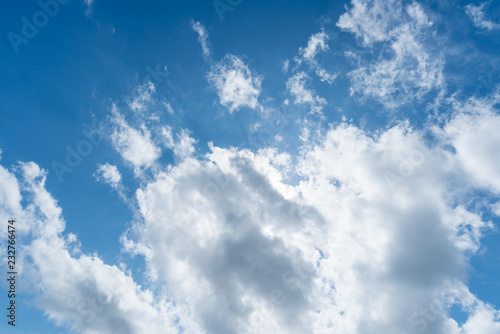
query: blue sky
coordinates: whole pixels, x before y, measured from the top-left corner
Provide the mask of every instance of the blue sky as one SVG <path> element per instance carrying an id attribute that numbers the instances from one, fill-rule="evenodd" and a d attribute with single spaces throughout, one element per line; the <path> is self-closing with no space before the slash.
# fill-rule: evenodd
<path id="1" fill-rule="evenodd" d="M 493 1 L 240 1 L 50 1 L 3 3 L 0 51 L 0 195 L 1 243 L 5 246 L 7 219 L 17 219 L 20 263 L 17 328 L 1 322 L 2 333 L 246 333 L 500 333 L 499 236 L 500 199 L 499 102 L 500 6 Z M 9 302 L 2 292 L 2 306 Z"/>

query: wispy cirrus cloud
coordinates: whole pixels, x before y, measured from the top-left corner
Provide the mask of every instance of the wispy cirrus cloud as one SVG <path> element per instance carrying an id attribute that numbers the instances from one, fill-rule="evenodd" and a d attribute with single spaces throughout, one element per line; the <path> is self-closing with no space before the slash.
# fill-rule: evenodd
<path id="1" fill-rule="evenodd" d="M 328 34 L 323 31 L 312 35 L 309 39 L 307 47 L 303 48 L 299 48 L 299 54 L 295 58 L 296 63 L 300 65 L 305 62 L 313 69 L 320 79 L 321 81 L 326 82 L 330 84 L 334 81 L 337 76 L 337 73 L 330 73 L 321 66 L 316 59 L 317 54 L 329 50 L 327 42 L 329 38 Z"/>
<path id="2" fill-rule="evenodd" d="M 321 114 L 323 109 L 327 104 L 327 101 L 323 98 L 316 95 L 310 88 L 306 87 L 309 80 L 310 79 L 305 72 L 300 72 L 289 78 L 286 85 L 289 92 L 294 98 L 294 104 L 309 104 L 311 113 L 316 114 Z"/>
<path id="3" fill-rule="evenodd" d="M 399 1 L 377 1 L 353 0 L 351 8 L 339 18 L 337 24 L 341 29 L 353 33 L 362 43 L 363 47 L 380 47 L 380 57 L 370 60 L 365 60 L 358 56 L 354 58 L 357 68 L 348 74 L 351 79 L 351 94 L 358 94 L 362 97 L 368 97 L 378 100 L 388 108 L 395 109 L 407 104 L 420 101 L 431 93 L 441 97 L 446 87 L 443 75 L 444 61 L 438 51 L 431 51 L 427 46 L 426 39 L 433 36 L 431 29 L 433 25 L 419 4 L 415 3 L 404 5 Z"/>
<path id="4" fill-rule="evenodd" d="M 128 99 L 127 103 L 130 109 L 135 112 L 143 112 L 149 109 L 152 99 L 152 95 L 155 93 L 156 89 L 155 85 L 150 81 L 138 86 L 136 91 L 134 95 Z"/>
<path id="5" fill-rule="evenodd" d="M 84 5 L 86 6 L 85 15 L 90 18 L 92 17 L 93 9 L 94 0 L 83 0 Z"/>
<path id="6" fill-rule="evenodd" d="M 337 24 L 339 28 L 351 32 L 364 43 L 363 44 L 368 46 L 378 42 L 388 41 L 391 35 L 391 31 L 396 27 L 402 15 L 403 15 L 401 1 L 395 0 L 384 1 L 380 0 L 369 1 L 363 0 L 351 0 L 352 7 L 339 17 Z"/>
<path id="7" fill-rule="evenodd" d="M 203 55 L 209 59 L 211 55 L 211 51 L 208 39 L 208 32 L 206 29 L 200 22 L 192 20 L 191 23 L 191 27 L 198 35 L 198 40 L 200 44 L 202 47 Z"/>
<path id="8" fill-rule="evenodd" d="M 485 29 L 489 31 L 500 29 L 500 23 L 495 22 L 489 19 L 485 13 L 485 9 L 491 2 L 485 2 L 477 6 L 470 4 L 465 7 L 466 14 L 469 16 L 475 26 L 481 29 Z"/>

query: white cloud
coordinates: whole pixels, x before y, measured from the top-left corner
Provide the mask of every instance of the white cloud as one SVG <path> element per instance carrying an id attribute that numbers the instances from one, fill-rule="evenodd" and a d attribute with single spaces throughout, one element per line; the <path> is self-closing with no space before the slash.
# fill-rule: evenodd
<path id="1" fill-rule="evenodd" d="M 198 40 L 202 47 L 203 55 L 208 58 L 210 58 L 211 52 L 208 40 L 208 33 L 206 29 L 200 22 L 192 20 L 191 23 L 191 27 L 198 35 Z"/>
<path id="2" fill-rule="evenodd" d="M 457 333 L 458 324 L 448 318 L 445 311 L 450 305 L 440 294 L 447 291 L 451 293 L 466 276 L 468 251 L 476 252 L 482 230 L 491 226 L 486 222 L 482 222 L 480 216 L 449 203 L 449 195 L 456 192 L 456 184 L 447 178 L 454 179 L 456 160 L 436 148 L 427 148 L 420 134 L 403 125 L 388 130 L 373 138 L 359 129 L 344 124 L 333 128 L 320 145 L 306 151 L 299 172 L 309 180 L 301 183 L 300 189 L 306 204 L 314 205 L 329 223 L 328 232 L 322 232 L 329 256 L 321 261 L 323 280 L 332 281 L 332 301 L 325 300 L 318 304 L 323 307 L 319 317 L 325 323 L 330 323 L 331 332 L 354 333 L 404 331 L 408 333 L 418 333 L 426 331 L 433 333 Z M 445 309 L 436 309 L 428 320 L 418 310 L 431 305 L 436 298 Z M 387 175 L 394 176 L 397 181 L 393 182 Z M 459 298 L 456 303 L 465 302 Z M 475 333 L 471 328 L 467 333 Z"/>
<path id="3" fill-rule="evenodd" d="M 500 202 L 498 202 L 496 203 L 491 206 L 491 210 L 496 216 L 500 217 Z"/>
<path id="4" fill-rule="evenodd" d="M 86 6 L 85 15 L 90 18 L 91 18 L 93 10 L 93 8 L 94 0 L 83 0 L 84 5 Z"/>
<path id="5" fill-rule="evenodd" d="M 20 186 L 15 176 L 7 169 L 0 165 L 0 220 L 1 228 L 5 231 L 7 231 L 7 221 L 13 219 L 22 220 L 24 216 L 21 203 L 22 197 L 20 193 Z M 17 233 L 24 233 L 28 230 L 26 225 L 21 224 L 17 226 Z M 0 242 L 7 238 L 7 234 L 3 233 L 0 237 Z"/>
<path id="6" fill-rule="evenodd" d="M 163 104 L 168 113 L 172 115 L 175 113 L 170 103 L 166 102 L 163 102 Z"/>
<path id="7" fill-rule="evenodd" d="M 315 71 L 315 72 L 320 78 L 320 80 L 329 83 L 331 83 L 336 79 L 337 75 L 338 74 L 332 74 L 320 67 L 317 67 Z"/>
<path id="8" fill-rule="evenodd" d="M 203 159 L 188 158 L 167 171 L 158 174 L 156 180 L 138 190 L 137 197 L 144 222 L 135 227 L 135 245 L 144 250 L 150 268 L 159 282 L 171 288 L 172 299 L 186 301 L 194 317 L 207 332 L 240 332 L 249 327 L 264 333 L 340 332 L 344 333 L 395 332 L 420 333 L 423 327 L 433 333 L 474 333 L 482 328 L 475 316 L 486 310 L 484 317 L 490 321 L 486 328 L 497 327 L 496 311 L 471 295 L 465 285 L 469 255 L 477 251 L 483 231 L 492 226 L 479 215 L 449 201 L 450 197 L 463 192 L 453 180 L 462 178 L 463 173 L 455 167 L 459 158 L 436 146 L 427 147 L 421 134 L 403 123 L 373 137 L 353 126 L 341 124 L 334 127 L 315 145 L 309 145 L 293 169 L 300 175 L 301 181 L 297 186 L 286 185 L 284 178 L 290 165 L 290 158 L 275 151 L 261 151 L 257 153 L 212 147 L 212 152 Z M 469 309 L 470 317 L 462 327 L 448 316 L 447 309 L 456 303 Z M 418 312 L 421 308 L 432 309 L 430 318 Z"/>
<path id="9" fill-rule="evenodd" d="M 187 159 L 167 172 L 159 174 L 156 181 L 139 190 L 137 194 L 140 208 L 144 218 L 144 225 L 138 225 L 138 243 L 153 251 L 148 259 L 149 266 L 155 269 L 160 282 L 171 287 L 170 293 L 174 299 L 188 301 L 192 312 L 206 331 L 210 333 L 241 332 L 263 321 L 260 327 L 261 332 L 288 333 L 302 333 L 310 327 L 301 311 L 306 311 L 310 305 L 305 291 L 287 292 L 288 305 L 275 306 L 271 300 L 275 289 L 283 289 L 282 276 L 288 271 L 300 272 L 305 263 L 297 249 L 288 245 L 285 239 L 272 237 L 274 233 L 285 230 L 292 225 L 300 230 L 305 222 L 302 216 L 312 209 L 288 201 L 268 183 L 268 178 L 279 184 L 280 174 L 270 164 L 271 160 L 279 165 L 288 163 L 285 157 L 269 152 L 256 156 L 249 152 L 239 152 L 215 148 L 206 160 Z M 307 276 L 304 281 L 305 286 L 311 284 L 311 278 Z"/>
<path id="10" fill-rule="evenodd" d="M 325 99 L 314 94 L 314 92 L 306 87 L 306 84 L 309 78 L 305 72 L 299 72 L 293 76 L 288 79 L 287 84 L 287 89 L 294 97 L 294 104 L 300 104 L 305 103 L 311 105 L 311 113 L 320 114 L 322 113 L 322 110 L 327 103 Z"/>
<path id="11" fill-rule="evenodd" d="M 481 29 L 485 29 L 490 31 L 493 30 L 500 29 L 500 23 L 493 22 L 487 18 L 485 12 L 485 8 L 490 2 L 485 2 L 476 7 L 472 4 L 465 6 L 466 13 L 470 18 L 475 26 Z"/>
<path id="12" fill-rule="evenodd" d="M 489 305 L 481 305 L 474 311 L 474 315 L 467 322 L 463 327 L 466 333 L 483 334 L 494 334 L 500 332 L 500 322 L 498 321 L 500 318 L 500 312 L 496 311 Z"/>
<path id="13" fill-rule="evenodd" d="M 500 95 L 498 92 L 490 97 L 482 99 L 472 98 L 464 103 L 459 103 L 455 100 L 454 107 L 456 111 L 456 116 L 444 127 L 442 135 L 445 141 L 452 145 L 456 151 L 457 159 L 466 171 L 475 182 L 477 187 L 482 187 L 487 188 L 496 194 L 500 194 L 500 171 L 498 167 L 498 161 L 500 161 L 500 153 L 498 149 L 500 146 L 500 133 L 498 130 L 500 126 L 500 118 L 494 106 L 500 102 Z"/>
<path id="14" fill-rule="evenodd" d="M 133 165 L 136 171 L 138 171 L 142 168 L 146 168 L 151 167 L 156 160 L 160 157 L 161 151 L 151 140 L 151 132 L 143 125 L 138 129 L 131 127 L 126 121 L 123 115 L 120 114 L 116 106 L 113 105 L 111 120 L 114 128 L 111 136 L 112 144 L 115 149 L 123 158 L 125 160 Z"/>
<path id="15" fill-rule="evenodd" d="M 149 128 L 143 123 L 134 128 L 113 105 L 110 137 L 114 148 L 135 171 L 160 164 L 161 146 L 173 150 L 176 164 L 154 168 L 148 180 L 135 173 L 140 182 L 135 192 L 134 220 L 121 239 L 125 251 L 144 257 L 147 266 L 146 287 L 141 287 L 122 265 L 105 264 L 97 255 L 83 254 L 74 235 L 67 234 L 61 208 L 45 187 L 46 172 L 33 162 L 19 164 L 16 173 L 0 166 L 0 217 L 26 217 L 20 226 L 33 239 L 26 243 L 25 256 L 29 258 L 24 269 L 39 306 L 50 319 L 79 333 L 268 333 L 339 333 L 348 334 L 387 333 L 486 334 L 499 332 L 499 312 L 473 295 L 466 286 L 471 257 L 480 250 L 482 234 L 493 227 L 473 206 L 469 190 L 480 189 L 496 196 L 500 193 L 498 116 L 498 93 L 488 98 L 453 104 L 454 115 L 443 127 L 434 129 L 432 143 L 423 139 L 430 133 L 413 129 L 407 121 L 371 134 L 345 122 L 333 124 L 313 140 L 304 142 L 297 157 L 270 147 L 256 152 L 210 145 L 210 152 L 203 156 L 195 155 L 195 140 L 187 129 L 176 132 L 167 125 Z M 368 66 L 374 73 L 397 74 L 381 87 L 390 90 L 395 83 L 410 90 L 421 88 L 406 82 L 408 76 L 425 84 L 428 67 L 416 74 L 397 61 L 413 52 L 419 59 L 416 68 L 429 63 L 410 30 L 431 24 L 416 4 L 405 9 L 412 20 L 410 26 L 404 24 L 372 34 L 354 23 L 346 24 L 368 44 L 384 40 L 383 33 L 389 34 L 396 61 Z M 221 103 L 232 112 L 242 107 L 259 108 L 260 81 L 239 58 L 230 55 L 213 67 L 209 77 L 218 90 Z M 308 75 L 300 71 L 287 80 L 287 89 L 296 104 L 309 104 L 312 112 L 320 115 L 327 101 L 307 87 Z M 116 165 L 100 165 L 95 177 L 123 190 L 123 181 Z M 468 318 L 462 325 L 449 316 L 452 306 L 462 307 Z M 318 41 L 302 55 L 314 55 L 322 43 Z M 131 110 L 145 111 L 144 104 L 131 102 Z M 379 8 L 368 19 L 378 19 Z M 498 214 L 498 204 L 490 208 Z M 361 20 L 359 13 L 349 16 Z M 24 208 L 22 192 L 27 194 Z"/>
<path id="16" fill-rule="evenodd" d="M 373 47 L 377 43 L 382 49 L 380 58 L 372 61 L 362 61 L 360 57 L 354 57 L 359 60 L 358 68 L 349 73 L 351 80 L 351 94 L 361 93 L 363 97 L 370 97 L 378 100 L 390 109 L 396 108 L 414 101 L 421 101 L 424 96 L 434 91 L 440 97 L 445 88 L 443 73 L 444 62 L 440 54 L 431 53 L 426 46 L 426 39 L 433 36 L 430 30 L 432 23 L 418 4 L 414 3 L 404 7 L 400 1 L 379 1 L 353 0 L 351 9 L 341 16 L 337 24 L 341 28 L 361 39 L 366 47 Z M 382 56 L 386 53 L 391 56 Z"/>
<path id="17" fill-rule="evenodd" d="M 289 60 L 287 59 L 283 61 L 282 64 L 282 70 L 284 73 L 288 72 L 289 66 Z"/>
<path id="18" fill-rule="evenodd" d="M 134 201 L 130 199 L 127 195 L 126 187 L 124 185 L 122 181 L 122 176 L 117 167 L 108 163 L 103 165 L 99 164 L 97 169 L 93 175 L 96 180 L 103 182 L 109 185 L 131 209 L 135 211 L 135 205 Z"/>
<path id="19" fill-rule="evenodd" d="M 99 181 L 102 181 L 110 185 L 112 188 L 117 189 L 120 187 L 122 180 L 121 174 L 116 166 L 107 163 L 103 165 L 98 165 L 98 170 L 94 173 L 94 177 Z"/>
<path id="20" fill-rule="evenodd" d="M 25 278 L 25 284 L 33 287 L 32 291 L 35 295 L 35 305 L 43 309 L 46 315 L 58 325 L 64 325 L 79 333 L 91 334 L 96 333 L 141 333 L 145 331 L 152 333 L 162 333 L 166 330 L 173 333 L 179 333 L 179 325 L 189 329 L 194 327 L 179 320 L 178 314 L 185 312 L 180 305 L 175 305 L 150 291 L 137 285 L 130 276 L 116 266 L 104 264 L 96 255 L 91 256 L 82 254 L 77 243 L 77 238 L 73 234 L 64 235 L 65 223 L 62 217 L 62 211 L 58 206 L 56 201 L 45 188 L 46 172 L 31 162 L 20 165 L 23 189 L 29 194 L 30 204 L 25 208 L 30 220 L 32 238 L 31 243 L 26 245 L 24 255 L 30 261 L 23 261 L 22 274 Z M 22 220 L 17 222 L 18 226 L 28 223 Z"/>
<path id="21" fill-rule="evenodd" d="M 211 84 L 215 86 L 221 104 L 229 109 L 230 114 L 238 110 L 242 107 L 246 107 L 262 111 L 264 110 L 258 99 L 261 92 L 261 87 L 262 77 L 258 75 L 252 74 L 248 66 L 237 56 L 228 53 L 220 62 L 214 62 L 211 58 L 211 52 L 208 40 L 208 33 L 206 29 L 200 22 L 196 22 L 192 20 L 191 27 L 198 35 L 198 39 L 202 47 L 203 52 L 206 61 L 210 63 L 210 71 L 208 74 L 208 79 Z"/>
<path id="22" fill-rule="evenodd" d="M 431 145 L 424 140 L 425 133 L 413 129 L 406 122 L 372 135 L 346 122 L 334 125 L 314 142 L 304 145 L 299 156 L 294 157 L 271 148 L 254 152 L 210 146 L 211 152 L 202 157 L 193 156 L 193 140 L 187 131 L 181 131 L 175 139 L 171 129 L 164 127 L 164 145 L 181 157 L 176 165 L 157 169 L 152 179 L 143 181 L 136 193 L 140 217 L 122 239 L 124 248 L 145 257 L 152 290 L 142 288 L 122 268 L 106 264 L 96 256 L 82 255 L 73 235 L 64 236 L 65 225 L 61 209 L 45 188 L 45 172 L 33 163 L 20 164 L 24 182 L 17 190 L 14 174 L 0 168 L 0 184 L 8 185 L 14 200 L 0 196 L 0 208 L 16 207 L 21 200 L 20 189 L 30 193 L 28 204 L 33 240 L 25 252 L 32 262 L 26 269 L 38 295 L 38 305 L 55 321 L 82 333 L 161 333 L 165 332 L 214 333 L 255 331 L 265 333 L 410 333 L 462 334 L 495 333 L 499 329 L 498 311 L 471 294 L 466 285 L 470 257 L 479 250 L 482 233 L 493 226 L 473 210 L 467 192 L 471 188 L 488 189 L 497 194 L 497 171 L 488 168 L 497 161 L 489 148 L 497 147 L 497 138 L 487 124 L 495 126 L 500 118 L 495 111 L 496 97 L 489 100 L 470 100 L 469 104 L 457 106 L 456 114 L 443 128 L 434 130 L 438 135 Z M 465 324 L 458 324 L 447 312 L 454 305 L 463 308 L 468 316 Z M 117 170 L 110 165 L 101 169 L 101 176 L 115 185 L 119 180 Z M 467 165 L 466 157 L 488 166 L 478 170 Z M 469 143 L 486 149 L 477 153 L 469 150 Z M 291 185 L 286 180 L 291 174 L 298 181 Z M 129 138 L 143 142 L 138 135 Z"/>
<path id="23" fill-rule="evenodd" d="M 390 39 L 390 32 L 394 27 L 395 24 L 403 14 L 401 6 L 401 1 L 397 0 L 391 0 L 387 1 L 381 0 L 351 0 L 352 8 L 340 16 L 337 25 L 342 29 L 354 33 L 356 37 L 361 39 L 365 45 L 370 45 L 377 42 L 386 41 Z"/>
<path id="24" fill-rule="evenodd" d="M 316 74 L 319 76 L 320 80 L 331 84 L 337 76 L 337 74 L 332 74 L 330 73 L 320 66 L 316 59 L 316 55 L 320 52 L 326 52 L 329 48 L 326 41 L 328 40 L 329 36 L 323 31 L 322 31 L 311 36 L 309 40 L 306 48 L 299 48 L 299 55 L 295 57 L 295 61 L 300 65 L 304 61 L 308 63 L 310 67 L 314 69 Z"/>
<path id="25" fill-rule="evenodd" d="M 143 112 L 147 110 L 150 105 L 152 101 L 152 97 L 156 90 L 154 84 L 149 81 L 148 82 L 137 87 L 137 91 L 133 94 L 134 96 L 130 98 L 127 102 L 128 106 L 132 111 L 137 112 Z"/>
<path id="26" fill-rule="evenodd" d="M 312 61 L 319 52 L 329 50 L 328 46 L 326 42 L 329 37 L 324 31 L 322 31 L 311 36 L 309 40 L 306 48 L 299 48 L 299 54 L 303 59 L 308 61 Z M 299 57 L 298 59 L 299 63 L 301 60 Z"/>
<path id="27" fill-rule="evenodd" d="M 190 136 L 190 132 L 184 129 L 177 135 L 177 140 L 174 140 L 174 138 L 171 127 L 162 127 L 161 131 L 164 141 L 166 147 L 173 150 L 174 155 L 178 158 L 182 160 L 191 157 L 195 151 L 194 145 L 197 141 Z"/>
<path id="28" fill-rule="evenodd" d="M 378 99 L 389 108 L 395 108 L 421 98 L 434 89 L 438 89 L 444 86 L 444 83 L 442 71 L 445 63 L 440 59 L 434 59 L 425 52 L 417 41 L 415 41 L 411 35 L 403 35 L 396 40 L 392 46 L 395 58 L 379 61 L 373 64 L 368 64 L 357 69 L 349 73 L 352 81 L 351 92 L 362 93 L 363 95 Z"/>
<path id="29" fill-rule="evenodd" d="M 230 114 L 238 110 L 242 107 L 247 107 L 253 109 L 263 109 L 258 100 L 261 90 L 261 85 L 262 77 L 253 75 L 246 64 L 238 57 L 229 54 L 224 57 L 223 60 L 213 66 L 208 76 L 209 81 L 214 85 L 217 90 L 220 102 L 224 106 L 228 107 Z"/>

